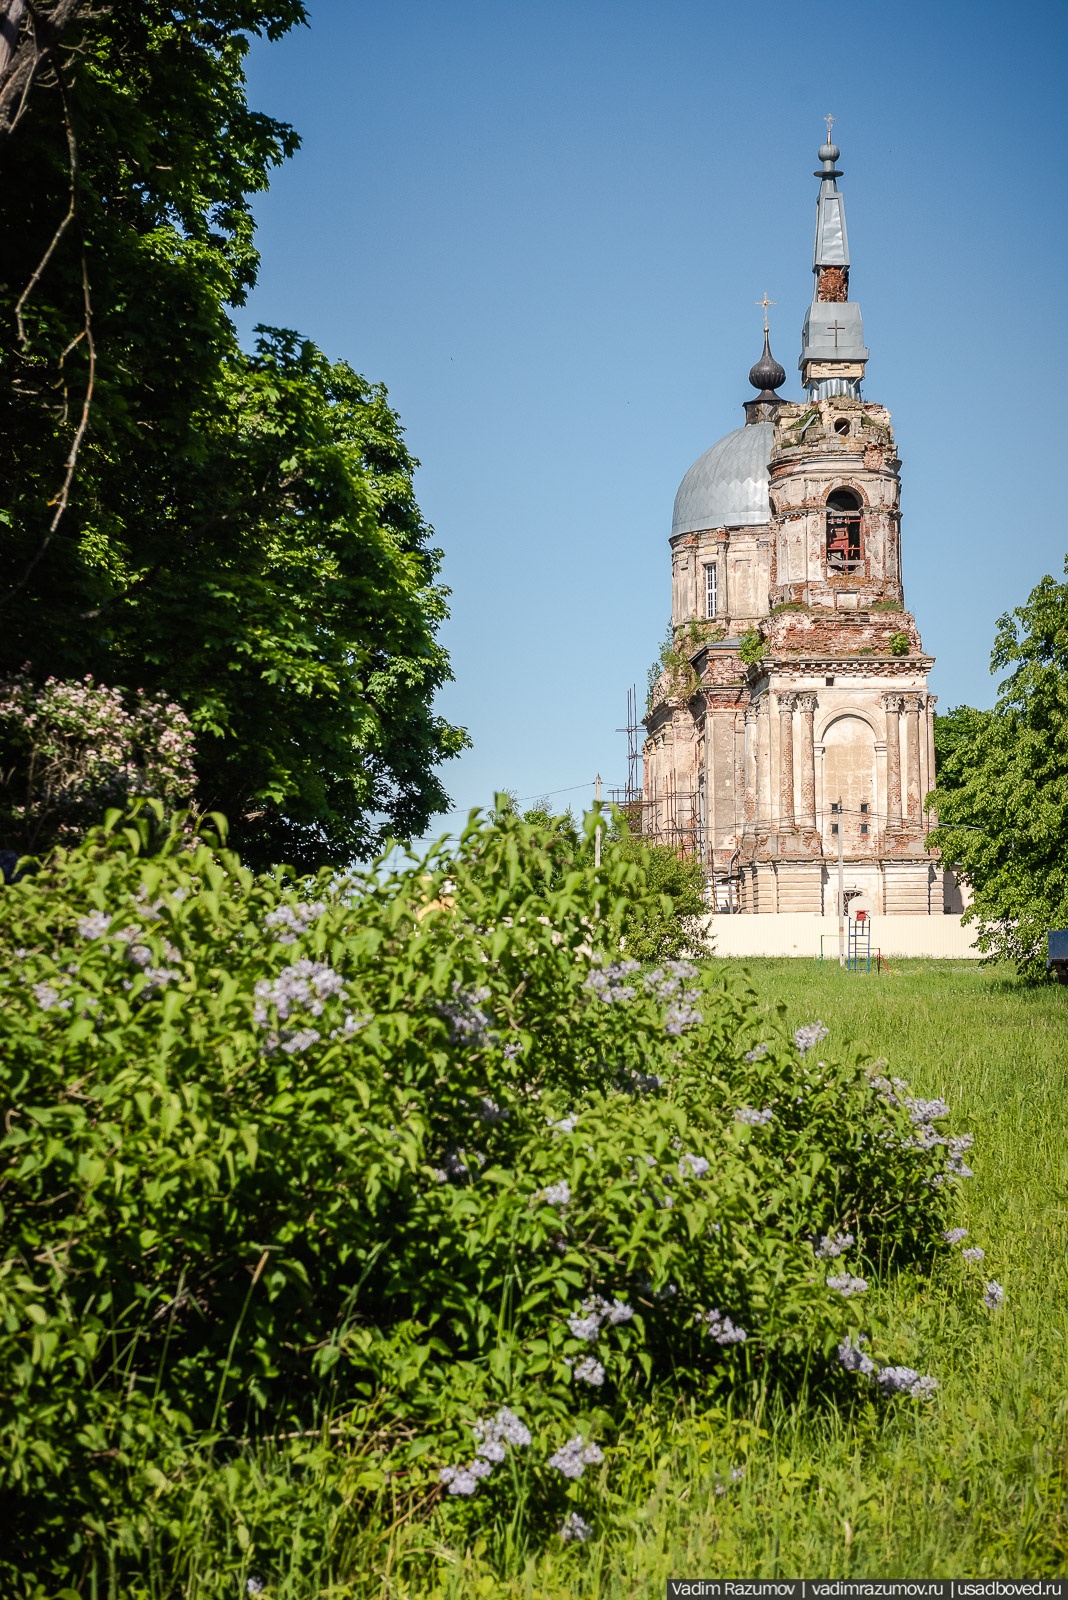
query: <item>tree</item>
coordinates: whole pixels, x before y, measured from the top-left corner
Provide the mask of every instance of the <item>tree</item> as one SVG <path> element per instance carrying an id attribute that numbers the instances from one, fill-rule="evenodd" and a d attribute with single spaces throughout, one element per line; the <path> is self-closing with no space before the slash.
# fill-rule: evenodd
<path id="1" fill-rule="evenodd" d="M 1028 602 L 999 618 L 992 660 L 994 670 L 1013 669 L 1001 685 L 993 713 L 958 707 L 950 719 L 934 801 L 940 822 L 930 839 L 947 861 L 956 862 L 975 897 L 967 916 L 979 921 L 978 943 L 989 955 L 1013 960 L 1022 974 L 1039 977 L 1044 969 L 1047 930 L 1068 925 L 1068 584 L 1046 575 L 1030 594 Z"/>
<path id="2" fill-rule="evenodd" d="M 434 583 L 440 559 L 413 497 L 412 461 L 385 392 L 290 332 L 263 329 L 251 356 L 240 349 L 227 307 L 241 303 L 256 277 L 250 198 L 298 144 L 293 130 L 247 108 L 242 65 L 250 32 L 275 38 L 306 17 L 301 0 L 150 0 L 109 10 L 59 1 L 27 11 L 0 89 L 0 222 L 9 247 L 0 336 L 5 582 L 0 595 L 0 671 L 99 679 L 178 698 L 196 729 L 200 802 L 231 814 L 234 839 L 254 863 L 285 856 L 302 866 L 349 860 L 391 831 L 415 835 L 448 803 L 433 766 L 462 747 L 466 737 L 432 714 L 431 698 L 450 670 L 436 636 L 448 593 Z M 26 108 L 5 123 L 5 94 L 21 81 Z"/>

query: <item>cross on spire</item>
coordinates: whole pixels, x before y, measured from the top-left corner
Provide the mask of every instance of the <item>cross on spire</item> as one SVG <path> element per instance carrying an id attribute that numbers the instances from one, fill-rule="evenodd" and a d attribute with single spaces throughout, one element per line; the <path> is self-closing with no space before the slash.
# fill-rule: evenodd
<path id="1" fill-rule="evenodd" d="M 827 126 L 827 142 L 831 144 L 831 132 L 833 124 L 837 120 L 833 115 L 828 115 L 823 119 Z"/>
<path id="2" fill-rule="evenodd" d="M 769 307 L 778 304 L 769 299 L 765 290 L 764 295 L 762 300 L 754 303 L 759 307 L 763 307 L 764 313 L 764 319 L 763 330 L 766 335 L 769 331 L 769 327 L 767 311 Z"/>
<path id="3" fill-rule="evenodd" d="M 830 326 L 828 331 L 832 332 L 834 336 L 834 344 L 836 351 L 838 347 L 838 336 L 840 332 L 846 331 L 845 325 L 838 324 L 836 317 Z"/>

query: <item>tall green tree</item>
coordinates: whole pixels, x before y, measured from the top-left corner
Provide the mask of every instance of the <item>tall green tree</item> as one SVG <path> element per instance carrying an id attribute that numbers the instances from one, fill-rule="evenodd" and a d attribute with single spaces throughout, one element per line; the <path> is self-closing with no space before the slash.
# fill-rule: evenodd
<path id="1" fill-rule="evenodd" d="M 1044 970 L 1047 930 L 1068 926 L 1068 584 L 1046 575 L 1030 594 L 1027 603 L 1000 617 L 992 657 L 993 670 L 1013 669 L 1001 685 L 993 713 L 960 708 L 953 713 L 941 756 L 938 786 L 933 797 L 940 823 L 930 839 L 948 861 L 956 862 L 974 894 L 971 915 L 979 922 L 978 945 L 992 955 L 1013 960 L 1022 974 L 1038 977 Z"/>
<path id="2" fill-rule="evenodd" d="M 251 34 L 274 39 L 307 18 L 301 0 L 121 0 L 110 8 L 57 0 L 21 12 L 16 0 L 0 0 L 0 224 L 6 253 L 0 301 L 0 371 L 3 579 L 0 583 L 0 671 L 81 676 L 179 698 L 196 729 L 201 803 L 230 814 L 235 837 L 252 861 L 343 862 L 389 833 L 416 834 L 448 803 L 434 766 L 463 746 L 465 736 L 432 713 L 432 697 L 450 670 L 437 636 L 447 593 L 435 582 L 441 560 L 413 496 L 411 459 L 385 392 L 289 331 L 263 330 L 252 354 L 240 350 L 229 311 L 245 299 L 257 272 L 250 201 L 299 142 L 293 130 L 247 107 L 243 64 Z"/>

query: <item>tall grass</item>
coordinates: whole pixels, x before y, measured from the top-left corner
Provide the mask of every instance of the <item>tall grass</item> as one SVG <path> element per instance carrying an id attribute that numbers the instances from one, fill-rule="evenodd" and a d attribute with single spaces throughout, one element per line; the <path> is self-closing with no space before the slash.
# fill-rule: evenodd
<path id="1" fill-rule="evenodd" d="M 342 1458 L 330 1443 L 250 1456 L 223 1469 L 209 1462 L 182 1500 L 180 1558 L 147 1579 L 143 1594 L 157 1600 L 215 1593 L 220 1573 L 233 1573 L 235 1596 L 258 1575 L 257 1528 L 285 1516 L 293 1533 L 286 1557 L 263 1575 L 271 1600 L 340 1600 L 344 1597 L 545 1600 L 581 1595 L 623 1600 L 658 1592 L 667 1576 L 1049 1576 L 1068 1571 L 1068 989 L 1018 986 L 1007 972 L 951 962 L 898 962 L 889 976 L 844 973 L 836 966 L 781 959 L 747 964 L 768 1011 L 783 1004 L 791 1027 L 821 1017 L 836 1037 L 859 1040 L 923 1095 L 943 1094 L 954 1110 L 954 1128 L 976 1134 L 961 1221 L 987 1258 L 974 1269 L 954 1259 L 929 1279 L 902 1278 L 880 1292 L 880 1310 L 897 1341 L 897 1359 L 938 1376 L 935 1403 L 795 1404 L 754 1392 L 735 1403 L 648 1408 L 601 1468 L 599 1527 L 587 1545 L 531 1550 L 505 1529 L 493 1547 L 461 1545 L 371 1474 L 358 1448 Z M 982 1304 L 982 1282 L 990 1277 L 1006 1286 L 1005 1308 L 993 1313 Z"/>

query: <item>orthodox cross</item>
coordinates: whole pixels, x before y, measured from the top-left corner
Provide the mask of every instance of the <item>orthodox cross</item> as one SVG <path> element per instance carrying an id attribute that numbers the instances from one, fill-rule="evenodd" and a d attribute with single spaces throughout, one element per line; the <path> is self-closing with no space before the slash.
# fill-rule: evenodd
<path id="1" fill-rule="evenodd" d="M 833 332 L 835 349 L 837 350 L 838 346 L 838 333 L 846 331 L 846 327 L 837 323 L 836 317 L 833 322 L 829 327 L 828 331 Z"/>
<path id="2" fill-rule="evenodd" d="M 768 334 L 769 328 L 767 312 L 769 307 L 778 304 L 768 299 L 765 289 L 763 300 L 754 304 L 764 309 L 764 324 L 763 331 Z"/>
<path id="3" fill-rule="evenodd" d="M 823 119 L 827 126 L 827 142 L 831 143 L 831 131 L 833 123 L 837 120 L 834 116 L 828 115 Z"/>

